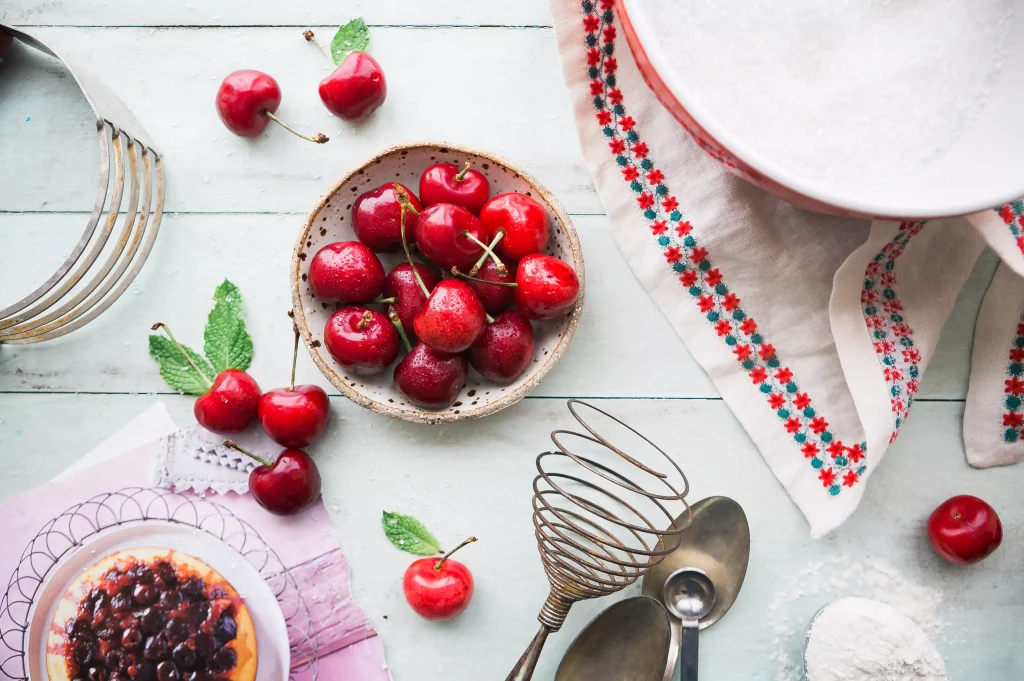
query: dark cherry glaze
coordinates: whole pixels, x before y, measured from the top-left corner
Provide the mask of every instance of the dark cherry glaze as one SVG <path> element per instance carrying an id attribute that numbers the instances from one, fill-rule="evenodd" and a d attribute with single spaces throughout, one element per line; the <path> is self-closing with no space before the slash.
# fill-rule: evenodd
<path id="1" fill-rule="evenodd" d="M 229 645 L 237 636 L 236 610 L 242 601 L 230 596 L 221 585 L 207 585 L 201 578 L 167 560 L 157 560 L 152 565 L 133 561 L 120 562 L 102 578 L 80 602 L 76 616 L 65 625 L 63 651 L 70 679 L 77 681 L 226 681 L 237 662 L 237 652 Z"/>

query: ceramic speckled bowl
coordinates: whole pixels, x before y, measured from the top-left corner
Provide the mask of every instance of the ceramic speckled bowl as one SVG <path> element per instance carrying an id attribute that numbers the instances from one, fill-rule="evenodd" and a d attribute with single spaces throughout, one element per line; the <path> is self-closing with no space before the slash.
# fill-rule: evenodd
<path id="1" fill-rule="evenodd" d="M 411 143 L 386 149 L 345 175 L 330 189 L 309 214 L 297 240 L 291 268 L 292 297 L 295 320 L 313 360 L 329 381 L 355 403 L 379 413 L 414 422 L 434 424 L 486 416 L 514 404 L 535 388 L 565 352 L 577 328 L 583 306 L 585 283 L 583 257 L 577 234 L 563 208 L 551 194 L 531 177 L 494 155 L 444 143 Z M 499 385 L 479 375 L 471 368 L 465 388 L 452 406 L 441 410 L 426 410 L 408 402 L 393 385 L 393 366 L 374 376 L 359 376 L 346 372 L 327 352 L 323 342 L 325 322 L 339 305 L 323 303 L 314 297 L 307 281 L 310 260 L 319 249 L 332 242 L 355 240 L 351 217 L 352 205 L 359 195 L 386 182 L 399 181 L 417 193 L 421 173 L 434 162 L 449 162 L 460 166 L 467 160 L 489 179 L 492 196 L 503 192 L 519 192 L 532 196 L 548 209 L 552 235 L 546 253 L 560 258 L 573 265 L 580 279 L 580 295 L 571 313 L 563 319 L 546 322 L 533 322 L 536 344 L 533 362 L 518 379 L 508 385 Z M 403 255 L 399 254 L 379 254 L 386 270 L 403 261 Z"/>

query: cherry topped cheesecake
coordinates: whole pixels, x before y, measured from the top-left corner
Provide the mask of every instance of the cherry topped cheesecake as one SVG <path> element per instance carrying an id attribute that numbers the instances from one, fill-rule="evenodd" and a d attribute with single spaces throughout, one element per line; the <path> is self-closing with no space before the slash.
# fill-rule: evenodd
<path id="1" fill-rule="evenodd" d="M 76 579 L 60 601 L 47 640 L 46 663 L 50 681 L 254 681 L 257 667 L 257 646 L 253 622 L 246 605 L 235 589 L 215 570 L 193 556 L 165 548 L 146 548 L 121 551 L 103 558 Z"/>

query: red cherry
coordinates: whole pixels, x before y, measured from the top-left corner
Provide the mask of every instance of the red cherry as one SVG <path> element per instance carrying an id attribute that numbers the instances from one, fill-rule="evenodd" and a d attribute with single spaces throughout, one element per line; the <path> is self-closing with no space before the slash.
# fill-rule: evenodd
<path id="1" fill-rule="evenodd" d="M 502 265 L 506 268 L 503 275 L 493 260 L 487 258 L 476 275 L 477 280 L 467 280 L 470 286 L 480 299 L 487 313 L 496 315 L 510 307 L 513 301 L 515 293 L 513 287 L 486 282 L 496 282 L 510 284 L 514 282 L 514 269 L 510 268 L 502 261 Z"/>
<path id="2" fill-rule="evenodd" d="M 427 299 L 419 286 L 413 273 L 413 266 L 408 263 L 403 263 L 396 266 L 386 277 L 384 287 L 384 297 L 397 299 L 389 307 L 396 312 L 405 330 L 409 334 L 413 333 L 413 325 L 416 314 L 421 310 Z M 415 267 L 428 291 L 433 289 L 440 280 L 434 269 L 421 263 L 416 263 Z"/>
<path id="3" fill-rule="evenodd" d="M 413 327 L 416 336 L 425 344 L 436 350 L 447 353 L 456 353 L 464 351 L 472 345 L 483 332 L 486 325 L 486 314 L 482 304 L 468 284 L 460 279 L 444 279 L 436 285 L 420 311 L 415 317 Z"/>
<path id="4" fill-rule="evenodd" d="M 219 87 L 215 101 L 216 108 L 222 121 L 231 132 L 242 137 L 257 137 L 264 131 L 269 121 L 273 120 L 298 136 L 317 143 L 324 143 L 328 141 L 327 137 L 319 133 L 311 137 L 303 135 L 273 116 L 281 102 L 281 90 L 276 80 L 267 74 L 256 70 L 245 69 L 233 72 L 226 77 Z"/>
<path id="5" fill-rule="evenodd" d="M 468 364 L 464 355 L 453 355 L 437 351 L 420 342 L 396 366 L 393 378 L 397 389 L 412 403 L 425 408 L 438 409 L 448 407 L 454 402 L 465 385 L 468 372 Z"/>
<path id="6" fill-rule="evenodd" d="M 326 323 L 324 334 L 326 348 L 333 358 L 346 369 L 358 375 L 367 375 L 379 372 L 392 363 L 397 356 L 399 348 L 399 335 L 385 314 L 362 306 L 347 306 L 333 313 Z"/>
<path id="7" fill-rule="evenodd" d="M 362 243 L 355 241 L 331 243 L 318 250 L 311 260 L 309 271 L 309 283 L 314 295 L 321 300 L 327 302 L 362 303 L 370 302 L 379 297 L 384 287 L 385 271 L 380 261 L 371 249 Z"/>
<path id="8" fill-rule="evenodd" d="M 388 183 L 380 186 L 359 196 L 352 208 L 353 229 L 358 239 L 376 252 L 395 252 L 401 248 L 401 206 L 395 188 L 396 184 L 408 194 L 408 200 L 417 213 L 423 208 L 418 198 L 403 185 L 396 183 Z M 406 221 L 406 236 L 408 241 L 414 241 L 414 228 L 415 216 L 407 216 Z"/>
<path id="9" fill-rule="evenodd" d="M 529 321 L 522 315 L 514 311 L 507 311 L 500 314 L 493 323 L 488 324 L 484 332 L 468 352 L 468 358 L 471 366 L 488 379 L 500 383 L 508 383 L 519 377 L 530 363 L 533 357 L 535 342 L 533 329 Z"/>
<path id="10" fill-rule="evenodd" d="M 317 440 L 325 429 L 330 413 L 329 399 L 325 391 L 317 385 L 295 385 L 295 372 L 299 339 L 299 333 L 296 327 L 294 334 L 293 356 L 290 386 L 271 390 L 263 394 L 258 403 L 258 417 L 265 432 L 276 442 L 286 447 L 297 448 L 305 447 Z"/>
<path id="11" fill-rule="evenodd" d="M 968 495 L 960 495 L 951 498 L 941 504 L 930 516 L 927 523 L 928 536 L 933 547 L 940 556 L 957 565 L 966 565 L 978 563 L 997 549 L 1002 540 L 1002 526 L 998 515 L 994 509 L 984 501 L 976 497 Z"/>
<path id="12" fill-rule="evenodd" d="M 515 296 L 517 309 L 529 319 L 542 320 L 557 318 L 568 314 L 574 305 L 579 294 L 579 283 L 575 270 L 562 260 L 548 255 L 535 254 L 527 256 L 521 260 L 517 268 Z"/>
<path id="13" fill-rule="evenodd" d="M 550 221 L 545 208 L 531 197 L 518 193 L 504 193 L 494 197 L 487 202 L 480 211 L 480 219 L 489 239 L 494 239 L 499 232 L 504 232 L 504 236 L 495 247 L 495 251 L 500 255 L 514 261 L 519 260 L 531 254 L 541 253 L 547 246 L 550 235 Z"/>
<path id="14" fill-rule="evenodd" d="M 461 172 L 455 165 L 448 163 L 438 163 L 428 167 L 421 177 L 419 186 L 420 198 L 425 205 L 447 203 L 460 206 L 475 214 L 479 213 L 489 197 L 490 188 L 488 180 L 482 173 L 471 169 L 471 164 L 467 161 Z"/>
<path id="15" fill-rule="evenodd" d="M 366 117 L 374 111 L 384 102 L 387 92 L 384 74 L 378 62 L 371 56 L 363 52 L 355 51 L 347 55 L 341 64 L 328 76 L 321 81 L 319 87 L 320 98 L 331 113 L 347 121 L 357 121 Z"/>
<path id="16" fill-rule="evenodd" d="M 471 537 L 440 559 L 434 558 L 425 558 L 414 561 L 407 569 L 403 578 L 403 590 L 406 600 L 416 613 L 425 619 L 437 621 L 450 619 L 458 615 L 466 609 L 473 595 L 474 583 L 471 572 L 465 565 L 448 557 L 467 543 L 476 542 L 475 538 Z"/>
<path id="17" fill-rule="evenodd" d="M 226 440 L 224 444 L 243 453 L 260 464 L 250 473 L 249 482 L 250 493 L 261 506 L 272 513 L 280 515 L 289 515 L 297 512 L 317 500 L 321 492 L 321 477 L 313 459 L 301 449 L 286 448 L 273 463 L 254 455 L 230 440 Z"/>
<path id="18" fill-rule="evenodd" d="M 231 434 L 240 432 L 246 429 L 257 415 L 257 408 L 261 393 L 259 386 L 253 378 L 245 372 L 237 369 L 227 369 L 218 375 L 206 393 L 199 397 L 194 404 L 194 415 L 199 424 L 208 430 L 221 434 Z"/>
<path id="19" fill-rule="evenodd" d="M 485 251 L 481 245 L 485 238 L 485 234 L 478 218 L 463 207 L 450 204 L 435 204 L 422 210 L 415 224 L 415 240 L 423 255 L 434 264 L 446 271 L 454 267 L 464 270 L 469 270 Z"/>

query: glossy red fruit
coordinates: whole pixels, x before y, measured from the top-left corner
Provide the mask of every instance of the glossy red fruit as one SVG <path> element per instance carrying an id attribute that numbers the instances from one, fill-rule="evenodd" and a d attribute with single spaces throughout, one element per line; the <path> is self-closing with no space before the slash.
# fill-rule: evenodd
<path id="1" fill-rule="evenodd" d="M 225 126 L 234 134 L 244 137 L 257 137 L 264 131 L 270 121 L 262 112 L 274 113 L 279 107 L 282 97 L 280 88 L 276 80 L 267 74 L 256 70 L 245 69 L 233 72 L 226 77 L 218 89 L 215 102 L 218 113 Z"/>
<path id="2" fill-rule="evenodd" d="M 483 283 L 468 279 L 467 282 L 481 300 L 486 312 L 492 315 L 496 315 L 510 307 L 514 299 L 515 291 L 514 287 Z M 506 267 L 504 276 L 500 273 L 498 267 L 491 258 L 487 258 L 475 277 L 484 281 L 509 283 L 514 282 L 516 269 L 503 261 Z"/>
<path id="3" fill-rule="evenodd" d="M 455 165 L 448 163 L 437 163 L 427 168 L 419 181 L 420 200 L 427 206 L 439 203 L 447 203 L 460 206 L 477 215 L 488 199 L 490 191 L 489 182 L 483 174 L 471 168 L 469 162 L 461 172 Z"/>
<path id="4" fill-rule="evenodd" d="M 465 385 L 468 372 L 468 362 L 462 354 L 453 355 L 437 351 L 419 341 L 413 348 L 396 366 L 393 377 L 396 388 L 413 404 L 430 409 L 440 409 L 450 406 L 456 399 Z"/>
<path id="5" fill-rule="evenodd" d="M 368 54 L 356 51 L 349 54 L 334 71 L 320 82 L 319 89 L 320 98 L 331 113 L 347 121 L 358 121 L 368 116 L 384 102 L 387 92 L 384 74 L 378 62 Z"/>
<path id="6" fill-rule="evenodd" d="M 358 239 L 376 252 L 395 252 L 401 249 L 401 206 L 393 183 L 387 183 L 363 194 L 358 197 L 352 208 L 353 229 Z M 416 216 L 411 214 L 406 216 L 406 237 L 409 244 L 415 241 L 415 233 Z M 421 211 L 422 206 L 418 198 L 402 184 L 398 183 L 408 195 L 410 203 L 417 212 Z"/>
<path id="7" fill-rule="evenodd" d="M 300 449 L 289 448 L 284 450 L 274 462 L 267 461 L 241 448 L 234 442 L 228 440 L 224 443 L 260 463 L 249 475 L 249 491 L 257 502 L 268 511 L 280 515 L 288 515 L 298 512 L 318 499 L 321 493 L 321 476 L 313 459 Z"/>
<path id="8" fill-rule="evenodd" d="M 246 372 L 236 369 L 226 369 L 217 376 L 209 389 L 194 402 L 194 415 L 199 424 L 208 430 L 221 434 L 231 434 L 240 432 L 246 429 L 256 417 L 261 391 L 255 380 Z"/>
<path id="9" fill-rule="evenodd" d="M 333 313 L 326 323 L 324 334 L 325 346 L 333 358 L 346 369 L 358 375 L 369 375 L 383 370 L 396 359 L 399 349 L 399 336 L 393 325 L 383 313 L 361 306 L 347 306 Z"/>
<path id="10" fill-rule="evenodd" d="M 450 204 L 435 204 L 424 209 L 416 220 L 415 229 L 416 242 L 420 250 L 426 258 L 446 271 L 454 267 L 467 272 L 484 252 L 482 246 L 466 235 L 467 232 L 480 242 L 484 242 L 485 234 L 478 218 L 463 207 Z"/>
<path id="11" fill-rule="evenodd" d="M 491 198 L 482 208 L 479 215 L 489 241 L 500 231 L 504 231 L 504 236 L 493 249 L 500 255 L 515 261 L 532 254 L 541 253 L 547 246 L 550 236 L 550 221 L 545 208 L 531 197 L 518 193 L 504 193 Z"/>
<path id="12" fill-rule="evenodd" d="M 480 300 L 466 282 L 459 279 L 444 279 L 436 285 L 421 310 L 414 318 L 413 330 L 420 341 L 436 350 L 447 353 L 459 353 L 470 347 L 482 334 L 486 325 L 486 313 Z"/>
<path id="13" fill-rule="evenodd" d="M 473 577 L 469 569 L 463 564 L 446 556 L 442 558 L 425 558 L 414 561 L 407 569 L 403 578 L 403 590 L 406 600 L 416 613 L 425 619 L 437 621 L 451 619 L 464 611 L 472 598 L 474 587 Z M 471 538 L 448 554 L 449 555 L 466 543 L 477 539 Z"/>
<path id="14" fill-rule="evenodd" d="M 508 383 L 519 377 L 529 365 L 533 357 L 535 341 L 532 325 L 524 316 L 514 311 L 506 311 L 497 316 L 493 323 L 489 323 L 481 336 L 469 349 L 468 358 L 471 366 L 483 376 L 498 383 Z"/>
<path id="15" fill-rule="evenodd" d="M 940 556 L 957 565 L 967 565 L 979 562 L 988 556 L 998 548 L 1002 540 L 1003 533 L 1000 519 L 995 510 L 983 500 L 969 495 L 959 495 L 951 498 L 944 502 L 932 513 L 927 522 L 928 537 L 934 549 Z"/>
<path id="16" fill-rule="evenodd" d="M 263 394 L 258 403 L 258 418 L 265 432 L 277 443 L 289 448 L 303 448 L 315 442 L 321 435 L 326 427 L 330 411 L 329 398 L 323 389 L 315 385 L 298 385 L 293 388 L 277 388 Z"/>
<path id="17" fill-rule="evenodd" d="M 371 249 L 362 243 L 355 241 L 331 243 L 318 250 L 311 260 L 309 271 L 309 283 L 314 296 L 325 302 L 366 303 L 377 299 L 383 291 L 385 276 L 385 271 L 380 261 Z"/>
<path id="18" fill-rule="evenodd" d="M 395 298 L 397 302 L 389 305 L 389 309 L 395 309 L 406 333 L 410 335 L 414 334 L 413 326 L 415 317 L 425 304 L 427 298 L 423 293 L 413 274 L 413 266 L 408 263 L 403 263 L 396 266 L 385 278 L 384 294 L 385 298 Z M 440 280 L 436 270 L 421 263 L 416 263 L 415 267 L 427 289 L 431 292 Z"/>
<path id="19" fill-rule="evenodd" d="M 544 320 L 562 317 L 571 311 L 579 294 L 579 282 L 575 270 L 562 260 L 548 255 L 534 254 L 523 258 L 517 267 L 515 297 L 516 305 L 519 311 L 529 319 Z"/>

